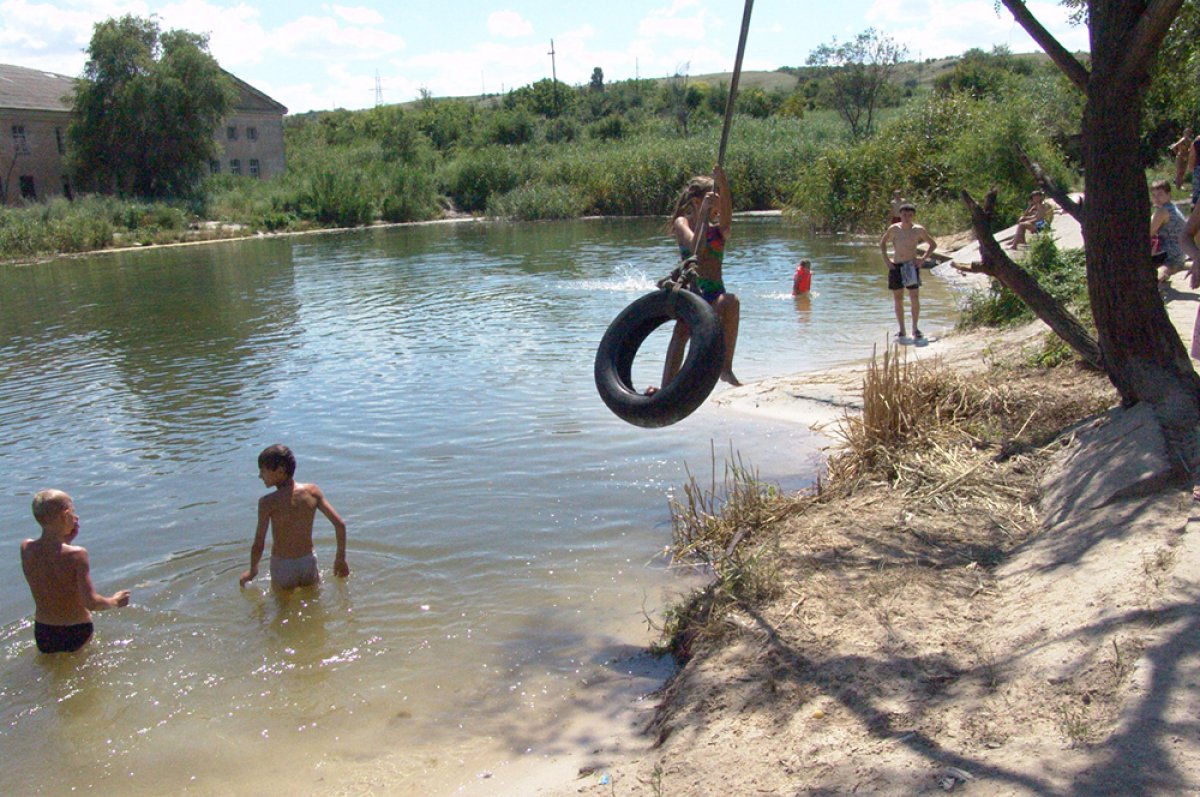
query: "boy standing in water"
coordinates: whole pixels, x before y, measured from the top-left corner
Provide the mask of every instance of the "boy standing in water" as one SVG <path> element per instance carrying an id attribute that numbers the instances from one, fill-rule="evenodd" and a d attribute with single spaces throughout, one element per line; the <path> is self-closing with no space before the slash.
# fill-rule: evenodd
<path id="1" fill-rule="evenodd" d="M 272 588 L 278 590 L 313 585 L 319 582 L 320 578 L 312 540 L 314 518 L 317 510 L 327 517 L 334 527 L 337 547 L 333 567 L 334 576 L 345 577 L 350 573 L 346 559 L 346 524 L 315 484 L 298 483 L 293 478 L 296 466 L 295 456 L 287 446 L 277 444 L 264 449 L 258 457 L 260 477 L 266 486 L 276 491 L 259 499 L 257 529 L 252 547 L 250 568 L 241 576 L 239 584 L 243 587 L 257 575 L 268 529 L 273 533 L 270 566 Z"/>
<path id="2" fill-rule="evenodd" d="M 70 544 L 79 533 L 79 521 L 70 496 L 59 490 L 48 489 L 37 492 L 32 503 L 32 511 L 43 532 L 38 540 L 27 539 L 20 545 L 22 568 L 35 602 L 35 642 L 42 653 L 75 652 L 84 646 L 93 634 L 92 611 L 129 605 L 130 591 L 122 590 L 108 597 L 97 594 L 91 580 L 88 554 L 85 548 Z"/>
<path id="3" fill-rule="evenodd" d="M 888 267 L 888 287 L 893 293 L 896 318 L 899 326 L 899 338 L 906 338 L 903 308 L 903 289 L 909 290 L 914 339 L 921 342 L 924 337 L 918 326 L 919 308 L 920 269 L 936 248 L 936 243 L 923 226 L 914 223 L 915 207 L 907 202 L 899 207 L 901 222 L 890 225 L 880 242 L 882 258 Z M 893 245 L 895 258 L 888 257 L 888 243 Z M 923 253 L 918 253 L 918 245 L 923 242 L 928 246 Z"/>

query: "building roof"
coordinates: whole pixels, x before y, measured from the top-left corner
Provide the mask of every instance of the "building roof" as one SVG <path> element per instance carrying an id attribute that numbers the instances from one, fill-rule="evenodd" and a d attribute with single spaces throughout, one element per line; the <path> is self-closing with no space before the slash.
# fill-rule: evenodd
<path id="1" fill-rule="evenodd" d="M 75 79 L 67 76 L 36 69 L 0 64 L 0 107 L 27 110 L 70 111 Z"/>
<path id="2" fill-rule="evenodd" d="M 0 64 L 0 108 L 31 110 L 71 111 L 74 86 L 76 78 L 49 72 L 17 66 Z M 235 111 L 268 111 L 286 115 L 287 107 L 228 72 L 224 72 L 232 79 L 239 96 L 234 107 Z"/>

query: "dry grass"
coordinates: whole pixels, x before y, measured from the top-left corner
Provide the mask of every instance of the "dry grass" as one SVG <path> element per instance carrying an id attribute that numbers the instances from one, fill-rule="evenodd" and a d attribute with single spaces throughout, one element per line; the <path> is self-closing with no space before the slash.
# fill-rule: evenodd
<path id="1" fill-rule="evenodd" d="M 709 485 L 703 486 L 691 472 L 681 494 L 670 500 L 673 531 L 672 563 L 703 567 L 713 576 L 709 585 L 680 604 L 667 609 L 662 631 L 666 641 L 663 646 L 679 658 L 686 658 L 695 637 L 717 635 L 728 610 L 739 603 L 755 603 L 772 597 L 779 589 L 778 527 L 781 520 L 797 508 L 797 499 L 783 495 L 776 487 L 764 483 L 739 455 L 732 452 L 723 467 L 723 477 L 718 484 L 716 455 L 714 450 Z"/>
<path id="2" fill-rule="evenodd" d="M 928 589 L 932 573 L 952 569 L 956 586 L 970 596 L 990 590 L 990 567 L 1036 530 L 1037 477 L 1047 446 L 1056 445 L 1063 428 L 1105 407 L 1112 399 L 1095 385 L 1096 375 L 1067 367 L 1057 369 L 1049 380 L 1045 369 L 995 366 L 983 374 L 953 370 L 937 360 L 908 361 L 897 348 L 871 360 L 863 384 L 863 412 L 845 417 L 836 433 L 842 445 L 829 459 L 828 478 L 806 493 L 787 496 L 764 484 L 732 453 L 719 483 L 715 453 L 710 483 L 703 487 L 693 475 L 671 504 L 675 562 L 701 563 L 714 576 L 708 586 L 665 612 L 663 648 L 686 660 L 696 640 L 717 638 L 731 625 L 725 621 L 733 608 L 755 608 L 788 589 L 819 592 L 829 572 L 852 580 L 879 627 L 890 636 L 896 612 L 913 592 Z"/>

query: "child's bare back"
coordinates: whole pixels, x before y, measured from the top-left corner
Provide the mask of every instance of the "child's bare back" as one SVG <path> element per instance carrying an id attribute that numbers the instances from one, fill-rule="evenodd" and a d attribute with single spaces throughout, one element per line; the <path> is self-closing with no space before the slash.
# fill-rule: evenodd
<path id="1" fill-rule="evenodd" d="M 272 536 L 271 555 L 289 558 L 304 556 L 313 552 L 313 523 L 318 508 L 326 499 L 317 485 L 290 481 L 289 484 L 278 486 L 275 492 L 263 496 L 259 502 L 260 517 L 265 514 L 268 520 Z"/>
<path id="2" fill-rule="evenodd" d="M 275 445 L 267 448 L 259 455 L 259 475 L 265 485 L 276 490 L 259 500 L 257 529 L 251 551 L 251 567 L 241 576 L 239 583 L 243 587 L 257 576 L 268 530 L 272 537 L 270 566 L 273 589 L 285 589 L 316 584 L 320 578 L 312 539 L 315 514 L 320 510 L 334 527 L 337 546 L 333 569 L 335 575 L 341 577 L 350 575 L 346 557 L 346 525 L 316 484 L 299 483 L 294 480 L 295 457 L 287 446 Z"/>
<path id="3" fill-rule="evenodd" d="M 107 597 L 96 592 L 91 578 L 88 555 L 85 548 L 70 544 L 79 533 L 79 522 L 70 496 L 60 490 L 42 490 L 33 499 L 33 515 L 43 530 L 40 539 L 26 539 L 21 545 L 22 569 L 35 603 L 35 639 L 38 649 L 44 653 L 73 652 L 86 644 L 93 632 L 92 611 L 129 605 L 129 590 L 122 590 Z"/>

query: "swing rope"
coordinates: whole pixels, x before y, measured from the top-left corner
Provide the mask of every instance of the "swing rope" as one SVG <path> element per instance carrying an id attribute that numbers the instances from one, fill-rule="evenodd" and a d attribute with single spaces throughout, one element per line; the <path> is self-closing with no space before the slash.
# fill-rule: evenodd
<path id="1" fill-rule="evenodd" d="M 724 117 L 717 162 L 723 169 L 736 99 L 753 4 L 753 0 L 746 0 L 744 10 L 735 60 Z M 657 283 L 657 287 L 661 289 L 698 291 L 697 283 L 698 275 L 696 268 L 698 263 L 696 256 L 692 255 L 682 261 L 672 272 Z"/>
<path id="2" fill-rule="evenodd" d="M 717 164 L 723 168 L 736 97 L 751 15 L 753 0 L 746 0 L 736 56 L 725 114 Z"/>

